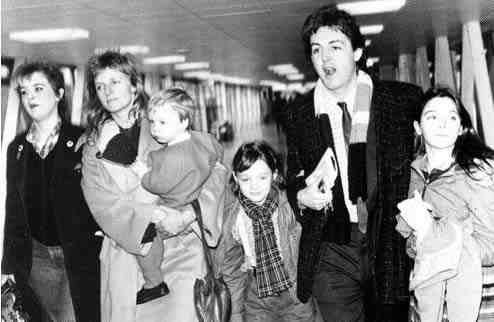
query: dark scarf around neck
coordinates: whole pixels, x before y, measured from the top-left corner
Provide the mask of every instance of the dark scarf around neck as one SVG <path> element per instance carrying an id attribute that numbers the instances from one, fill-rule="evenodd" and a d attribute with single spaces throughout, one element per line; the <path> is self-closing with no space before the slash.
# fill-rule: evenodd
<path id="1" fill-rule="evenodd" d="M 272 217 L 279 204 L 279 192 L 276 188 L 272 187 L 265 201 L 262 205 L 256 205 L 242 194 L 239 194 L 239 201 L 247 216 L 252 220 L 254 236 L 256 260 L 256 267 L 255 272 L 258 297 L 260 298 L 277 295 L 292 286 L 292 283 L 285 268 L 276 240 L 275 232 Z"/>

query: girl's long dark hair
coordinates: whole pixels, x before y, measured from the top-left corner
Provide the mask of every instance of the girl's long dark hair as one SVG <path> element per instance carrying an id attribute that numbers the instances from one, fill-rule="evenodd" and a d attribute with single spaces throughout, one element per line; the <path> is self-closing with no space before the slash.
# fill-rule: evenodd
<path id="1" fill-rule="evenodd" d="M 284 189 L 285 181 L 283 175 L 283 168 L 280 156 L 278 154 L 268 143 L 262 140 L 257 140 L 245 143 L 240 146 L 234 156 L 232 164 L 232 169 L 234 174 L 237 174 L 250 168 L 257 160 L 264 160 L 273 173 L 277 173 L 276 179 L 272 182 L 278 189 Z M 238 184 L 237 184 L 232 175 L 230 182 L 231 188 L 236 196 L 240 193 Z"/>
<path id="2" fill-rule="evenodd" d="M 113 69 L 121 72 L 129 77 L 131 83 L 136 89 L 136 96 L 133 103 L 133 107 L 130 113 L 134 113 L 138 120 L 147 108 L 148 97 L 144 90 L 141 78 L 137 69 L 137 65 L 133 56 L 129 54 L 125 54 L 114 51 L 106 51 L 106 52 L 92 56 L 88 61 L 86 69 L 86 82 L 88 99 L 86 104 L 87 118 L 87 123 L 86 134 L 90 142 L 95 141 L 99 133 L 99 129 L 103 122 L 111 117 L 110 113 L 103 107 L 98 97 L 94 83 L 97 73 L 107 68 Z"/>
<path id="3" fill-rule="evenodd" d="M 494 150 L 487 146 L 475 130 L 470 116 L 460 99 L 449 87 L 439 86 L 430 89 L 425 93 L 421 104 L 418 122 L 420 122 L 420 116 L 426 104 L 435 97 L 445 97 L 451 99 L 455 105 L 460 118 L 460 123 L 464 131 L 457 138 L 453 151 L 453 155 L 458 165 L 471 177 L 474 170 L 483 170 L 487 166 L 492 167 L 492 161 L 494 161 Z M 417 149 L 417 155 L 421 155 L 425 154 L 425 146 L 423 142 L 416 141 Z M 420 136 L 417 140 L 421 141 Z"/>

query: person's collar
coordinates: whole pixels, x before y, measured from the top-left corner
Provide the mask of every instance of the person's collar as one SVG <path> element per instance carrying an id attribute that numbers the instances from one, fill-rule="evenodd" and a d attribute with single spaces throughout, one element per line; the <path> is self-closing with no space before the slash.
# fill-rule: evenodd
<path id="1" fill-rule="evenodd" d="M 191 138 L 191 135 L 189 131 L 187 131 L 177 137 L 173 140 L 168 143 L 168 146 L 170 146 L 187 140 Z"/>
<path id="2" fill-rule="evenodd" d="M 353 78 L 348 90 L 342 99 L 338 99 L 323 83 L 320 77 L 316 83 L 314 93 L 314 97 L 322 102 L 325 102 L 331 106 L 335 106 L 339 102 L 346 102 L 348 110 L 352 113 L 355 109 L 355 99 L 357 95 L 357 85 L 360 83 L 366 84 L 372 88 L 373 84 L 371 77 L 365 72 L 359 69 L 355 78 Z M 316 111 L 316 115 L 321 113 L 319 104 L 316 104 Z"/>
<path id="3" fill-rule="evenodd" d="M 458 165 L 454 159 L 449 163 L 447 163 L 439 169 L 438 168 L 430 169 L 430 168 L 426 154 L 418 156 L 412 163 L 411 167 L 417 171 L 426 181 L 430 175 L 434 175 L 434 180 L 440 176 L 448 175 L 453 172 L 457 170 Z"/>
<path id="4" fill-rule="evenodd" d="M 26 135 L 26 141 L 30 143 L 33 147 L 36 153 L 43 159 L 53 150 L 55 146 L 58 141 L 62 124 L 61 118 L 58 116 L 57 120 L 50 131 L 50 127 L 43 129 L 43 133 L 41 133 L 41 130 L 37 124 L 33 122 L 30 127 Z"/>
<path id="5" fill-rule="evenodd" d="M 118 115 L 112 115 L 112 118 L 117 124 L 121 129 L 129 129 L 133 127 L 138 121 L 138 116 L 134 114 L 136 113 L 129 113 L 126 118 L 121 117 Z"/>
<path id="6" fill-rule="evenodd" d="M 58 136 L 61 126 L 62 121 L 60 117 L 61 116 L 57 116 L 56 121 L 50 126 L 44 129 L 41 128 L 36 122 L 32 122 L 30 126 L 26 135 L 26 140 L 32 144 L 39 145 L 45 143 L 39 141 L 44 140 L 49 137 L 53 137 Z"/>

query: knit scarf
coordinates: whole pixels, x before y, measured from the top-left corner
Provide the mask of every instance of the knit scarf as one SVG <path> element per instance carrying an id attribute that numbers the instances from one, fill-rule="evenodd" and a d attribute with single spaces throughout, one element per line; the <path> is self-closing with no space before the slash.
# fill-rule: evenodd
<path id="1" fill-rule="evenodd" d="M 261 205 L 257 205 L 240 193 L 239 198 L 240 203 L 247 216 L 252 220 L 253 225 L 256 260 L 255 277 L 256 275 L 257 293 L 258 297 L 261 298 L 276 295 L 292 286 L 292 284 L 286 271 L 281 257 L 279 248 L 277 247 L 274 226 L 272 217 L 279 204 L 279 192 L 276 188 L 272 187 L 265 202 Z"/>
<path id="2" fill-rule="evenodd" d="M 364 72 L 359 70 L 357 76 L 356 94 L 352 116 L 352 125 L 350 137 L 350 144 L 347 153 L 348 184 L 349 198 L 355 205 L 359 196 L 365 200 L 367 196 L 366 175 L 366 149 L 370 110 L 372 95 L 373 84 L 369 75 Z M 315 114 L 328 113 L 328 102 L 336 102 L 335 99 L 324 86 L 321 80 L 318 80 L 314 94 Z M 337 158 L 339 153 L 335 150 Z"/>

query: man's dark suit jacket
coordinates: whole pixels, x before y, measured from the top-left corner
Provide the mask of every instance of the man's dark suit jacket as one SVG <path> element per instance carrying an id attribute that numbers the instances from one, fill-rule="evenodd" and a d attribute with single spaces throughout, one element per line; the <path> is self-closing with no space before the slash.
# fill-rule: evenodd
<path id="1" fill-rule="evenodd" d="M 52 199 L 56 225 L 63 251 L 75 313 L 79 321 L 99 321 L 100 304 L 99 295 L 100 276 L 99 271 L 99 254 L 101 243 L 101 238 L 94 235 L 98 228 L 85 202 L 80 185 L 81 177 L 81 151 L 75 151 L 82 129 L 63 122 L 59 138 L 54 150 L 50 152 L 55 154 L 49 194 Z M 32 239 L 26 209 L 25 199 L 27 184 L 26 179 L 27 154 L 33 151 L 33 145 L 26 141 L 26 133 L 22 133 L 15 138 L 8 148 L 7 153 L 7 188 L 4 245 L 2 263 L 2 274 L 14 274 L 17 283 L 26 287 L 32 264 Z"/>
<path id="2" fill-rule="evenodd" d="M 379 303 L 390 304 L 408 300 L 408 282 L 411 262 L 405 252 L 405 242 L 395 230 L 397 209 L 395 204 L 407 198 L 410 171 L 409 167 L 413 157 L 413 144 L 414 140 L 413 121 L 418 112 L 422 91 L 414 85 L 397 82 L 373 80 L 373 91 L 370 116 L 366 157 L 373 162 L 367 162 L 367 206 L 369 213 L 367 228 L 369 273 L 373 299 Z M 315 168 L 326 149 L 314 110 L 314 91 L 312 90 L 289 105 L 285 111 L 284 119 L 287 138 L 287 166 L 288 196 L 295 213 L 299 214 L 296 198 L 297 191 L 305 187 L 304 180 Z M 329 236 L 322 236 L 317 227 L 321 216 L 317 212 L 304 210 L 304 217 L 298 216 L 303 228 L 300 247 L 298 279 L 298 295 L 302 301 L 306 300 L 311 294 L 314 271 L 319 259 L 320 243 Z M 332 230 L 324 229 L 325 233 Z M 303 169 L 303 176 L 299 175 Z"/>

